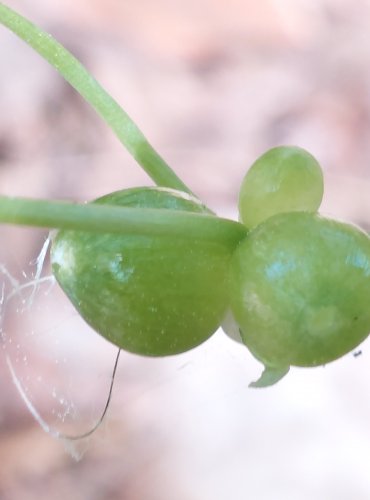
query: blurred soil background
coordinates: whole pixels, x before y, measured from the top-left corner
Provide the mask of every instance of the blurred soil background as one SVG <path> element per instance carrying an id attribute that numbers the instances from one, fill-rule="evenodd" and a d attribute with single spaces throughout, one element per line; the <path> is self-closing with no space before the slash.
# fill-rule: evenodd
<path id="1" fill-rule="evenodd" d="M 187 0 L 127 0 L 121 3 L 113 0 L 16 0 L 7 3 L 44 28 L 71 50 L 128 112 L 156 148 L 191 188 L 219 214 L 236 218 L 237 190 L 248 167 L 264 150 L 279 144 L 294 144 L 308 149 L 323 165 L 327 185 L 322 212 L 370 228 L 370 0 L 324 0 Z M 168 360 L 149 360 L 123 353 L 108 420 L 86 446 L 86 452 L 78 462 L 35 423 L 15 389 L 5 359 L 0 355 L 0 500 L 31 500 L 39 498 L 81 500 L 282 500 L 364 500 L 370 498 L 370 357 L 365 343 L 362 356 L 349 356 L 323 369 L 295 370 L 275 388 L 259 391 L 246 389 L 249 382 L 257 377 L 260 367 L 243 348 L 220 334 L 196 350 Z M 120 188 L 152 183 L 103 123 L 58 74 L 6 29 L 0 28 L 0 190 L 1 194 L 86 201 Z M 68 429 L 77 432 L 89 426 L 104 404 L 115 351 L 74 317 L 68 335 L 62 332 L 68 306 L 59 296 L 20 318 L 17 308 L 3 316 L 3 328 L 22 344 L 26 330 L 37 332 L 21 348 L 32 361 L 18 363 L 18 373 L 26 380 L 62 376 L 72 392 L 72 406 L 79 409 Z M 24 281 L 46 238 L 45 231 L 0 228 L 0 261 L 17 280 Z M 51 424 L 64 424 L 53 409 L 54 382 L 32 385 L 32 400 Z M 46 328 L 50 336 L 43 344 L 39 332 Z M 0 273 L 0 286 L 9 286 L 9 280 Z M 84 444 L 76 444 L 75 454 L 85 451 Z M 51 338 L 57 328 L 59 333 L 57 346 Z M 64 362 L 64 369 L 56 373 L 54 365 Z"/>

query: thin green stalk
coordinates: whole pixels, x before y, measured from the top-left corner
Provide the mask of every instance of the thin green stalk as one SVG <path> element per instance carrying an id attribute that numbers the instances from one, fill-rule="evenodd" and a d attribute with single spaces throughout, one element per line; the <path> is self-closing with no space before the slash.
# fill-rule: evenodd
<path id="1" fill-rule="evenodd" d="M 188 192 L 192 192 L 181 180 L 153 148 L 133 121 L 119 105 L 102 87 L 76 58 L 51 36 L 5 5 L 0 2 L 0 22 L 23 40 L 44 58 L 74 87 L 108 124 L 118 138 L 156 184 Z"/>
<path id="2" fill-rule="evenodd" d="M 160 235 L 185 236 L 192 239 L 212 241 L 224 244 L 232 249 L 247 235 L 247 229 L 240 223 L 210 215 L 196 214 L 187 212 L 158 209 L 123 207 L 93 204 L 78 204 L 45 200 L 36 200 L 21 198 L 13 198 L 0 196 L 0 223 L 52 228 L 90 231 L 102 233 Z"/>

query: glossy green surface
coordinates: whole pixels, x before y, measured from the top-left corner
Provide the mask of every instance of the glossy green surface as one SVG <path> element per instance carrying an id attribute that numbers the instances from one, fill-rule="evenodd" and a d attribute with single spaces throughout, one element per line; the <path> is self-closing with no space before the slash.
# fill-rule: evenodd
<path id="1" fill-rule="evenodd" d="M 220 244 L 194 240 L 185 234 L 180 238 L 133 235 L 102 235 L 73 231 L 60 231 L 54 240 L 51 254 L 53 271 L 59 283 L 82 317 L 98 332 L 112 342 L 126 350 L 144 355 L 159 356 L 174 354 L 188 350 L 206 340 L 218 327 L 224 315 L 228 303 L 227 288 L 230 251 Z M 187 194 L 163 188 L 130 188 L 101 198 L 95 202 L 99 203 L 192 211 L 202 213 L 208 211 L 199 201 Z"/>
<path id="2" fill-rule="evenodd" d="M 256 160 L 243 179 L 239 195 L 239 206 L 240 220 L 249 228 L 253 228 L 264 220 L 273 215 L 284 212 L 301 211 L 316 212 L 321 204 L 323 193 L 323 174 L 320 166 L 313 156 L 301 148 L 289 146 L 279 146 L 268 151 Z"/>
<path id="3" fill-rule="evenodd" d="M 255 356 L 269 367 L 313 366 L 327 363 L 350 351 L 366 338 L 370 330 L 370 240 L 367 235 L 353 226 L 326 219 L 314 214 L 294 212 L 289 214 L 280 214 L 270 218 L 260 225 L 238 246 L 231 263 L 231 304 L 233 312 L 241 328 L 243 341 Z"/>

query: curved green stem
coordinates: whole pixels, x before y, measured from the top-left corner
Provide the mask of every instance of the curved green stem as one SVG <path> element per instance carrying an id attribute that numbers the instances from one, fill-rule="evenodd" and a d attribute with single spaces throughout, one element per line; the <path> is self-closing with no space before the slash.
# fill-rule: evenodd
<path id="1" fill-rule="evenodd" d="M 185 236 L 194 239 L 212 241 L 223 244 L 233 249 L 247 235 L 247 229 L 240 223 L 210 215 L 160 209 L 137 208 L 92 204 L 76 204 L 68 202 L 58 202 L 46 200 L 36 200 L 21 198 L 0 197 L 0 223 L 52 228 L 91 231 L 105 233 L 128 233 L 135 234 Z"/>
<path id="2" fill-rule="evenodd" d="M 45 32 L 5 5 L 0 2 L 0 22 L 23 40 L 51 64 L 90 104 L 106 122 L 127 149 L 153 180 L 156 184 L 184 191 L 191 192 L 188 188 L 153 148 L 133 121 L 119 105 L 90 74 L 82 64 L 69 52 L 49 34 Z"/>

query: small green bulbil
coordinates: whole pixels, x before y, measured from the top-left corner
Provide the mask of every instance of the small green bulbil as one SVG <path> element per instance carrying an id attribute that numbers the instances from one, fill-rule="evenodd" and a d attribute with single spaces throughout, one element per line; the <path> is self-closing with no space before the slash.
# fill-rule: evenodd
<path id="1" fill-rule="evenodd" d="M 308 213 L 292 212 L 271 217 L 254 229 L 238 247 L 231 261 L 231 305 L 233 313 L 240 326 L 243 341 L 256 357 L 273 370 L 282 372 L 290 366 L 313 366 L 325 364 L 338 358 L 352 350 L 367 337 L 370 331 L 370 239 L 365 233 L 353 226 Z"/>
<path id="2" fill-rule="evenodd" d="M 64 230 L 58 232 L 53 242 L 51 254 L 53 272 L 62 288 L 83 318 L 99 333 L 118 346 L 130 352 L 152 356 L 164 356 L 186 351 L 200 344 L 214 333 L 222 321 L 228 302 L 228 268 L 231 252 L 222 244 L 194 240 L 184 233 L 183 237 L 160 236 L 103 234 Z M 153 187 L 129 189 L 110 194 L 99 199 L 95 203 L 137 207 L 155 208 L 209 213 L 208 209 L 191 195 L 170 189 Z"/>
<path id="3" fill-rule="evenodd" d="M 253 228 L 269 217 L 278 213 L 298 211 L 316 212 L 321 204 L 323 193 L 323 175 L 320 165 L 312 155 L 303 149 L 295 146 L 280 146 L 269 150 L 256 160 L 247 172 L 242 182 L 239 195 L 239 209 L 240 219 L 246 227 Z"/>

